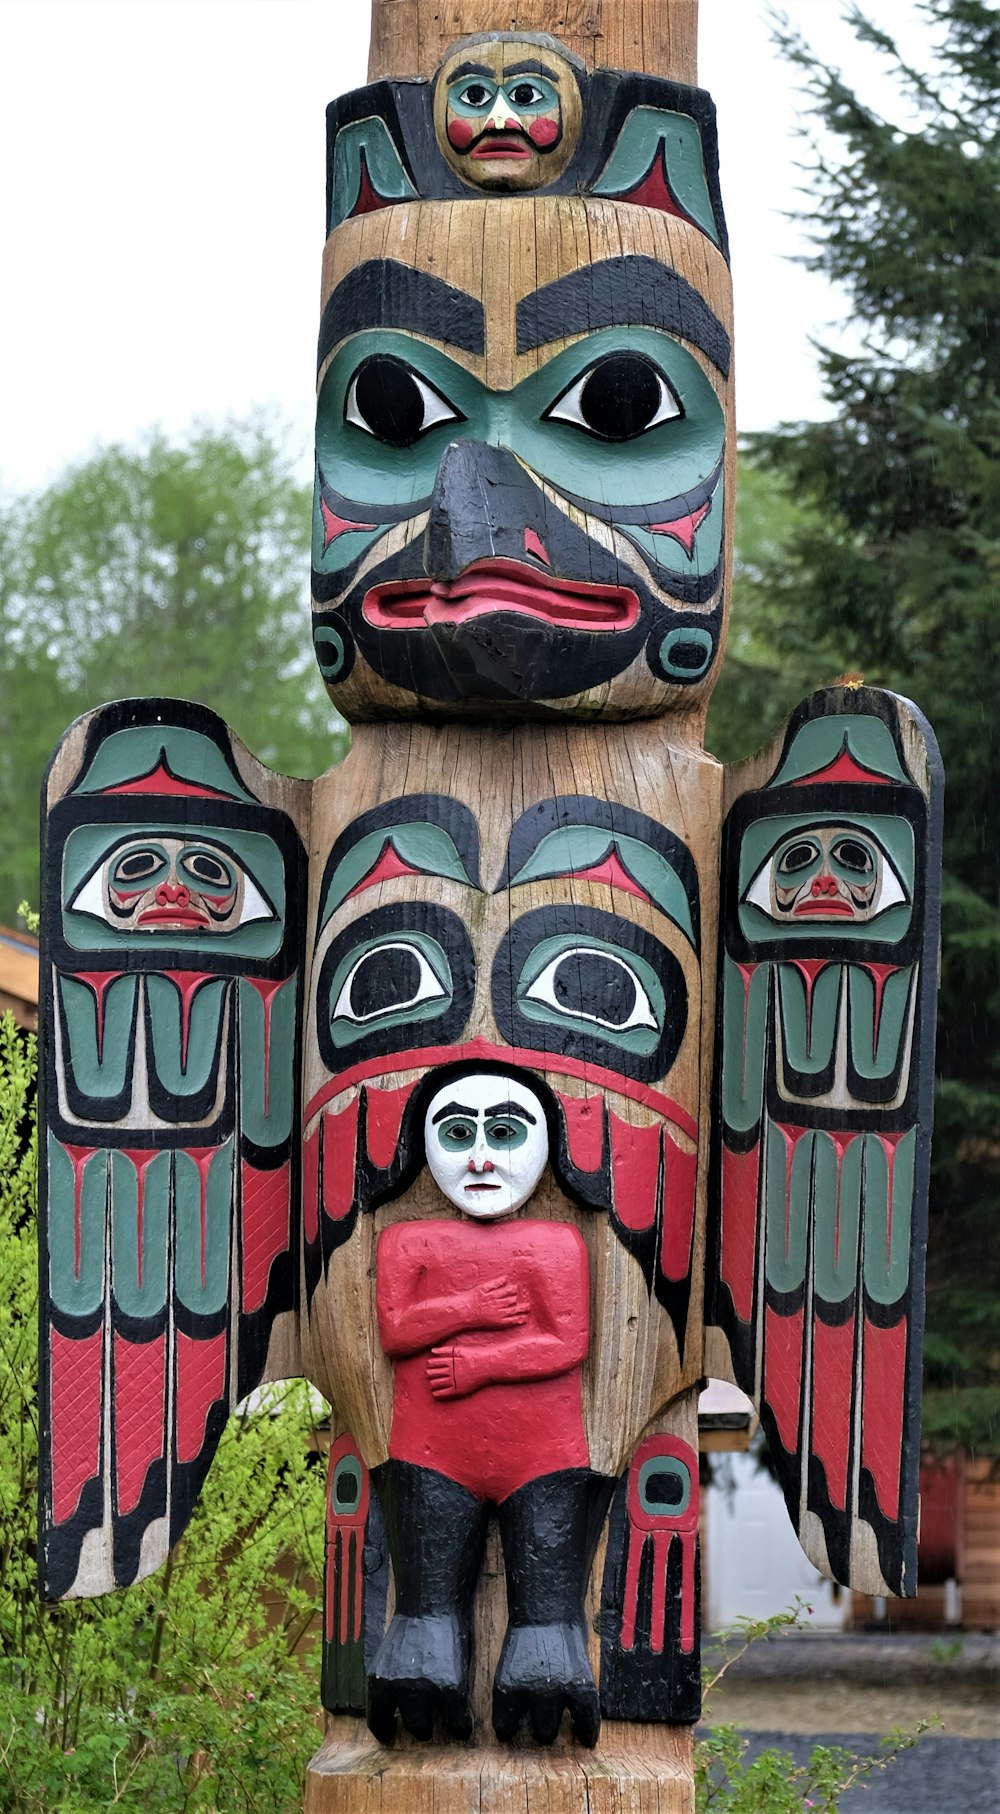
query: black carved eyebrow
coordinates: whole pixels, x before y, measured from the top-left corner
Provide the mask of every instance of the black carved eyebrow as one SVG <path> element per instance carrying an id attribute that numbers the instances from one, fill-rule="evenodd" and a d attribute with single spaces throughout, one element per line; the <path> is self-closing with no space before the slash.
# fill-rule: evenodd
<path id="1" fill-rule="evenodd" d="M 487 1118 L 505 1117 L 526 1120 L 532 1124 L 536 1125 L 536 1117 L 522 1105 L 509 1101 L 488 1108 L 485 1112 Z"/>
<path id="2" fill-rule="evenodd" d="M 635 255 L 612 258 L 581 268 L 523 297 L 517 306 L 517 352 L 522 354 L 569 335 L 615 326 L 645 326 L 669 331 L 693 343 L 708 357 L 724 377 L 729 376 L 731 353 L 730 335 L 702 297 L 682 276 L 651 256 Z"/>
<path id="3" fill-rule="evenodd" d="M 320 367 L 333 346 L 346 336 L 372 328 L 384 327 L 419 333 L 473 354 L 485 353 L 485 313 L 480 300 L 429 273 L 389 259 L 374 259 L 357 266 L 335 287 L 324 308 L 320 327 L 317 362 Z"/>
<path id="4" fill-rule="evenodd" d="M 447 79 L 449 87 L 450 85 L 471 75 L 476 75 L 484 77 L 494 83 L 497 79 L 495 72 L 487 66 L 471 62 L 466 62 L 459 66 Z"/>
<path id="5" fill-rule="evenodd" d="M 505 81 L 517 75 L 524 74 L 538 74 L 558 84 L 559 74 L 538 60 L 527 60 L 513 65 L 505 66 L 502 77 Z"/>
<path id="6" fill-rule="evenodd" d="M 474 1121 L 476 1120 L 476 1111 L 466 1107 L 452 1100 L 432 1117 L 432 1125 L 436 1126 L 440 1121 L 449 1116 L 456 1115 Z"/>

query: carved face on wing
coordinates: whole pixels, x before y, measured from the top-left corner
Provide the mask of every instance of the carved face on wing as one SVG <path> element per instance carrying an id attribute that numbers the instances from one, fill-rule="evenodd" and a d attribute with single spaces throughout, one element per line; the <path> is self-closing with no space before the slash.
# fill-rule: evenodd
<path id="1" fill-rule="evenodd" d="M 607 204 L 569 199 L 557 202 L 502 200 L 385 209 L 344 223 L 327 244 L 321 336 L 314 547 L 314 646 L 331 695 L 349 718 L 422 712 L 621 717 L 694 708 L 706 699 L 722 649 L 730 505 L 726 495 L 729 407 L 728 273 L 723 259 L 694 226 L 637 209 L 635 223 Z M 614 255 L 581 262 L 579 247 L 599 244 L 614 215 Z"/>
<path id="2" fill-rule="evenodd" d="M 274 918 L 274 912 L 250 874 L 234 852 L 213 841 L 166 835 L 139 836 L 119 842 L 78 891 L 69 905 L 74 912 L 90 915 L 123 932 L 146 931 L 181 935 L 228 932 L 251 922 Z"/>
<path id="3" fill-rule="evenodd" d="M 778 922 L 866 923 L 907 898 L 894 866 L 876 837 L 863 827 L 818 824 L 799 828 L 781 840 L 756 875 L 745 898 Z"/>

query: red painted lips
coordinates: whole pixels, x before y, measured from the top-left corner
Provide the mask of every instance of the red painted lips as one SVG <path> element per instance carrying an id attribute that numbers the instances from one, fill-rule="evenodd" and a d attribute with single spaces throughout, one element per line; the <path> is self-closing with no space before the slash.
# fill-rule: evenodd
<path id="1" fill-rule="evenodd" d="M 501 612 L 521 614 L 566 628 L 606 632 L 632 629 L 641 610 L 637 593 L 627 588 L 536 577 L 534 571 L 508 560 L 478 562 L 450 583 L 421 580 L 392 582 L 370 589 L 362 602 L 365 621 L 381 630 L 409 630 L 465 622 L 483 615 Z"/>

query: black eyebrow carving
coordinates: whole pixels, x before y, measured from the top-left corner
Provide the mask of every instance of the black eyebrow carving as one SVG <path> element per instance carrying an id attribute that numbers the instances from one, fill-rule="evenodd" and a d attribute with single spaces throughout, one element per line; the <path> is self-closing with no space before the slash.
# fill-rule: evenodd
<path id="1" fill-rule="evenodd" d="M 672 332 L 696 345 L 726 378 L 730 374 L 731 348 L 730 335 L 702 297 L 680 274 L 650 256 L 618 256 L 581 268 L 523 297 L 517 306 L 517 352 L 524 353 L 571 334 L 615 326 L 647 326 Z"/>
<path id="2" fill-rule="evenodd" d="M 539 61 L 528 60 L 509 66 L 505 66 L 503 74 L 504 81 L 520 74 L 538 74 L 556 83 L 560 80 L 558 73 Z"/>
<path id="3" fill-rule="evenodd" d="M 330 295 L 322 314 L 317 355 L 318 368 L 339 339 L 366 329 L 385 327 L 420 333 L 473 354 L 485 353 L 485 313 L 480 300 L 429 273 L 390 259 L 374 259 L 361 264 L 347 274 Z"/>
<path id="4" fill-rule="evenodd" d="M 487 1109 L 485 1113 L 488 1118 L 503 1117 L 526 1120 L 534 1126 L 536 1122 L 536 1117 L 522 1105 L 508 1101 Z"/>
<path id="5" fill-rule="evenodd" d="M 476 1116 L 476 1111 L 453 1101 L 446 1104 L 432 1119 L 432 1125 L 436 1125 L 447 1116 L 458 1115 L 475 1122 Z"/>
<path id="6" fill-rule="evenodd" d="M 497 78 L 495 72 L 487 66 L 472 62 L 468 62 L 459 66 L 447 79 L 449 87 L 454 83 L 471 75 L 486 77 L 490 82 L 496 82 Z"/>

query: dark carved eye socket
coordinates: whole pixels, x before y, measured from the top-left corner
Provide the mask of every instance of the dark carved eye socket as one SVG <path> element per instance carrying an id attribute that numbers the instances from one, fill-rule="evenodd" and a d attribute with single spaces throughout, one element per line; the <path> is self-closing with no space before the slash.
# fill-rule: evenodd
<path id="1" fill-rule="evenodd" d="M 519 106 L 530 106 L 537 103 L 543 98 L 542 91 L 533 84 L 527 82 L 523 82 L 516 85 L 510 92 L 510 100 Z"/>
<path id="2" fill-rule="evenodd" d="M 113 878 L 116 884 L 141 880 L 151 876 L 160 869 L 164 861 L 162 853 L 150 850 L 144 850 L 129 854 L 120 859 L 115 869 Z"/>
<path id="3" fill-rule="evenodd" d="M 683 412 L 678 399 L 653 361 L 641 354 L 626 351 L 608 355 L 575 381 L 547 412 L 548 419 L 569 422 L 605 440 L 619 442 L 633 439 L 661 423 L 681 416 Z"/>
<path id="4" fill-rule="evenodd" d="M 815 862 L 819 854 L 817 847 L 810 841 L 802 841 L 796 843 L 781 855 L 778 864 L 778 872 L 783 875 L 794 875 L 806 869 Z"/>
<path id="5" fill-rule="evenodd" d="M 842 867 L 863 877 L 868 878 L 874 873 L 875 865 L 871 852 L 857 840 L 845 838 L 837 841 L 833 849 L 832 854 Z"/>
<path id="6" fill-rule="evenodd" d="M 233 886 L 233 877 L 221 861 L 205 852 L 196 852 L 185 855 L 184 867 L 196 881 L 204 884 L 229 888 Z"/>
<path id="7" fill-rule="evenodd" d="M 335 1018 L 341 1017 L 356 1023 L 364 1023 L 377 1017 L 404 1010 L 444 997 L 447 993 L 418 944 L 402 941 L 379 944 L 361 955 L 352 966 L 341 987 L 333 1010 Z"/>
<path id="8" fill-rule="evenodd" d="M 462 101 L 475 108 L 483 106 L 492 99 L 494 91 L 479 83 L 472 83 L 463 90 L 461 96 Z"/>
<path id="9" fill-rule="evenodd" d="M 540 1003 L 546 1003 L 567 1015 L 594 1022 L 612 1030 L 623 1031 L 642 1026 L 656 1029 L 658 1024 L 647 992 L 630 964 L 600 949 L 578 946 L 551 960 L 526 990 L 527 999 Z"/>
<path id="10" fill-rule="evenodd" d="M 437 424 L 463 419 L 431 385 L 401 360 L 390 355 L 375 355 L 363 363 L 350 383 L 345 408 L 346 420 L 386 444 L 400 449 L 410 446 L 426 431 Z"/>

